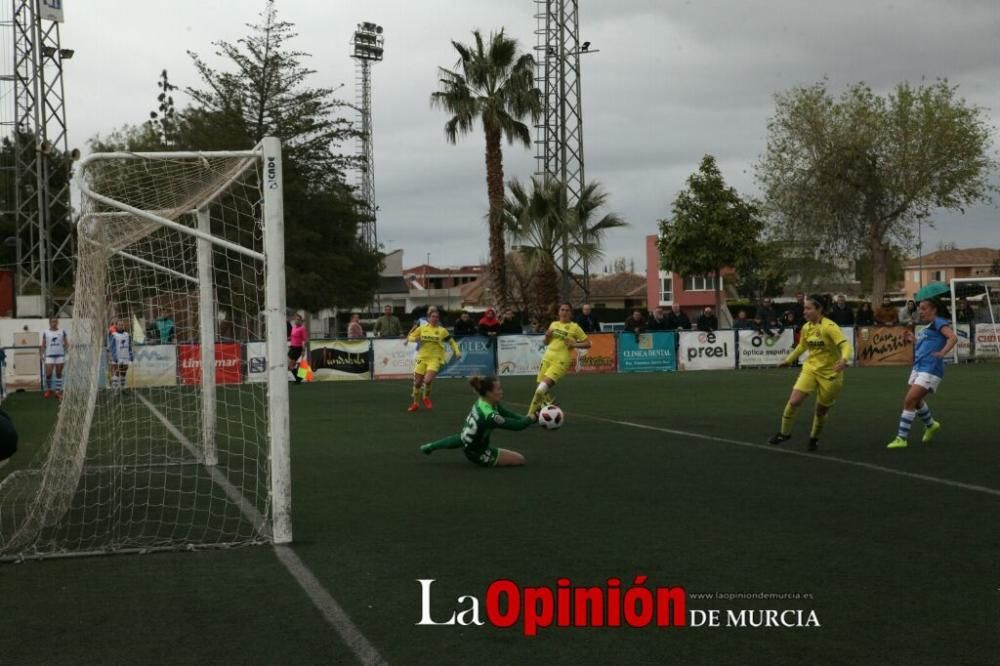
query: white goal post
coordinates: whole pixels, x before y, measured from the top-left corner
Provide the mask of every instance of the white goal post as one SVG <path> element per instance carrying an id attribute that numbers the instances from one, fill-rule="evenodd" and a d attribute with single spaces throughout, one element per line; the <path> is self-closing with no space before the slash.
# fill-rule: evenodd
<path id="1" fill-rule="evenodd" d="M 81 194 L 73 337 L 66 360 L 64 394 L 52 433 L 33 461 L 11 465 L 0 478 L 0 560 L 288 542 L 292 541 L 281 146 L 277 138 L 266 138 L 251 151 L 92 154 L 81 161 L 76 182 Z"/>
<path id="2" fill-rule="evenodd" d="M 997 323 L 996 308 L 1000 303 L 995 303 L 990 291 L 1000 291 L 1000 276 L 981 276 L 968 278 L 954 278 L 950 280 L 951 314 L 955 324 L 958 325 L 958 298 L 971 296 L 980 300 L 979 308 L 987 314 L 982 317 L 982 321 L 972 322 L 971 326 L 976 342 L 975 356 L 977 360 L 985 358 L 1000 359 L 1000 327 Z M 959 358 L 957 345 L 953 351 L 953 360 L 957 363 Z M 976 285 L 982 285 L 982 290 L 975 289 Z"/>

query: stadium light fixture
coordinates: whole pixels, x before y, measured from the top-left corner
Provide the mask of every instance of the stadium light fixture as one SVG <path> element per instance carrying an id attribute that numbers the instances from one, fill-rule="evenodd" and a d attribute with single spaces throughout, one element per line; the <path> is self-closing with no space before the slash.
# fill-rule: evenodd
<path id="1" fill-rule="evenodd" d="M 371 22 L 363 22 L 358 24 L 351 43 L 353 47 L 353 57 L 363 60 L 378 61 L 383 60 L 384 47 L 383 27 Z"/>
<path id="2" fill-rule="evenodd" d="M 75 55 L 75 50 L 71 49 L 60 49 L 59 52 L 61 59 L 66 60 L 70 59 Z"/>

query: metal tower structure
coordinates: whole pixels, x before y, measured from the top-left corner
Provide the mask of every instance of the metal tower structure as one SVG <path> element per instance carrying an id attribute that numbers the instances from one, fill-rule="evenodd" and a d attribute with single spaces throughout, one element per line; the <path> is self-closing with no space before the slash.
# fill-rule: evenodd
<path id="1" fill-rule="evenodd" d="M 362 229 L 362 239 L 368 250 L 378 251 L 376 216 L 378 208 L 375 201 L 374 179 L 373 131 L 371 111 L 372 104 L 371 93 L 371 66 L 383 59 L 383 27 L 370 22 L 363 22 L 358 25 L 351 42 L 352 50 L 351 57 L 356 60 L 356 107 L 360 129 L 359 144 L 360 167 L 358 184 L 360 197 L 366 206 L 365 216 L 367 220 Z"/>
<path id="2" fill-rule="evenodd" d="M 3 164 L 3 171 L 10 185 L 4 195 L 4 214 L 15 217 L 17 262 L 16 291 L 19 296 L 37 296 L 39 302 L 30 314 L 56 316 L 67 314 L 72 301 L 75 260 L 75 237 L 70 215 L 70 182 L 71 160 L 80 153 L 68 149 L 65 110 L 63 63 L 73 56 L 73 50 L 61 48 L 60 28 L 63 18 L 60 0 L 13 0 L 11 20 L 2 26 L 13 32 L 13 62 L 8 71 L 0 73 L 0 87 L 13 98 L 13 118 L 3 114 L 0 129 L 13 155 L 12 164 Z"/>
<path id="3" fill-rule="evenodd" d="M 568 208 L 578 203 L 584 184 L 583 120 L 581 98 L 580 54 L 589 52 L 590 42 L 580 43 L 578 0 L 534 0 L 536 5 L 536 80 L 543 97 L 543 111 L 541 122 L 536 125 L 538 174 L 546 183 L 556 180 L 565 184 Z M 589 241 L 586 237 L 567 237 L 562 238 L 557 265 L 561 267 L 560 299 L 568 300 L 572 283 L 576 283 L 589 295 L 589 263 L 571 251 L 572 245 Z"/>

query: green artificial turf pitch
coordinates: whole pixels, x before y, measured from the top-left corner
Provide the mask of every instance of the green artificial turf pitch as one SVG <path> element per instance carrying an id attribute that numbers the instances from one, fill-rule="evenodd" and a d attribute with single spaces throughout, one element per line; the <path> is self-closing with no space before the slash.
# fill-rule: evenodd
<path id="1" fill-rule="evenodd" d="M 940 394 L 929 402 L 944 427 L 929 446 L 919 443 L 921 426 L 915 426 L 908 450 L 885 450 L 895 432 L 908 369 L 851 369 L 816 454 L 805 454 L 810 409 L 800 411 L 793 440 L 781 446 L 804 454 L 781 455 L 762 443 L 773 433 L 796 372 L 784 370 L 569 377 L 556 392 L 568 418 L 561 431 L 495 432 L 492 443 L 525 453 L 528 465 L 520 469 L 480 470 L 456 450 L 421 456 L 417 445 L 458 431 L 474 397 L 461 379 L 436 383 L 433 412 L 405 413 L 409 389 L 403 381 L 292 385 L 294 549 L 390 664 L 689 664 L 804 663 L 997 664 L 1000 656 L 1000 418 L 997 413 L 1000 366 L 951 367 Z M 179 553 L 34 562 L 0 566 L 0 607 L 7 622 L 0 638 L 0 663 L 355 663 L 351 653 L 266 546 L 222 552 Z M 684 586 L 690 609 L 809 609 L 817 612 L 820 628 L 544 628 L 530 639 L 517 628 L 416 626 L 421 611 L 419 579 L 434 579 L 432 606 L 436 620 L 450 615 L 460 594 L 484 598 L 490 581 L 508 577 L 523 585 L 553 585 L 559 576 L 586 587 L 643 574 L 651 585 Z M 36 394 L 17 394 L 5 404 L 22 433 L 22 459 L 42 442 L 56 407 Z M 507 405 L 523 407 L 534 385 L 530 377 L 504 379 Z M 812 598 L 774 601 L 703 598 L 713 593 L 799 593 Z"/>

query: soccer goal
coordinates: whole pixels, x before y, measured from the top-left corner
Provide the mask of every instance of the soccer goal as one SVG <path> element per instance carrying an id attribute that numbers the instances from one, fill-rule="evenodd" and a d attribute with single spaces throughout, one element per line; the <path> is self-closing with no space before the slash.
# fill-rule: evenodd
<path id="1" fill-rule="evenodd" d="M 1000 277 L 976 277 L 974 278 L 955 278 L 950 281 L 951 295 L 951 315 L 957 322 L 959 315 L 959 299 L 966 299 L 974 309 L 974 318 L 970 324 L 974 358 L 978 360 L 1000 360 L 1000 326 L 997 321 L 1000 310 Z M 959 351 L 957 345 L 954 352 L 954 361 L 959 361 Z"/>
<path id="2" fill-rule="evenodd" d="M 64 376 L 64 393 L 52 433 L 32 464 L 12 464 L 0 479 L 0 557 L 6 559 L 283 543 L 291 541 L 289 443 L 281 152 L 279 140 L 267 137 L 254 150 L 227 152 L 119 153 L 94 154 L 82 160 L 76 181 L 82 195 L 77 231 L 79 252 L 72 329 Z"/>

